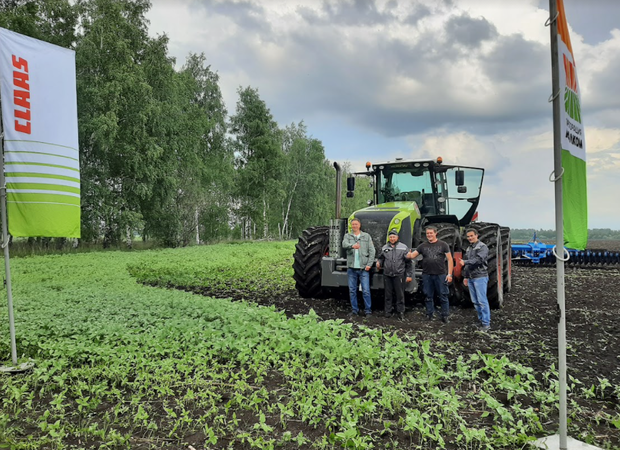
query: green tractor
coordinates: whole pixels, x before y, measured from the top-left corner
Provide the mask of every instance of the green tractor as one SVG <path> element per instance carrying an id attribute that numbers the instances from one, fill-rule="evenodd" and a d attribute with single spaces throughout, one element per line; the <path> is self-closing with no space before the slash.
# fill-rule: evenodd
<path id="1" fill-rule="evenodd" d="M 511 289 L 511 247 L 510 229 L 494 223 L 475 222 L 485 169 L 443 164 L 442 159 L 432 160 L 405 160 L 396 157 L 397 160 L 374 164 L 366 163 L 366 172 L 352 174 L 370 176 L 373 189 L 373 199 L 368 201 L 369 206 L 354 213 L 349 218 L 341 218 L 341 190 L 342 172 L 338 163 L 333 163 L 337 173 L 336 202 L 336 219 L 331 220 L 330 225 L 313 227 L 305 230 L 299 238 L 294 255 L 294 277 L 300 297 L 309 298 L 341 297 L 347 295 L 348 289 L 346 258 L 342 245 L 343 236 L 350 228 L 350 219 L 357 218 L 361 220 L 363 230 L 371 235 L 377 252 L 387 242 L 389 230 L 398 229 L 400 242 L 414 249 L 425 240 L 424 228 L 432 223 L 438 230 L 438 238 L 449 245 L 455 261 L 453 281 L 450 287 L 450 299 L 452 304 L 458 304 L 469 299 L 458 263 L 467 244 L 464 231 L 467 226 L 477 229 L 481 240 L 489 247 L 489 274 L 488 297 L 491 308 L 500 308 L 503 303 L 503 295 Z M 415 279 L 405 287 L 409 297 L 421 291 L 421 271 L 419 261 L 415 261 Z M 379 295 L 383 293 L 383 273 L 373 268 L 371 274 L 371 289 Z M 353 197 L 356 177 L 352 176 L 347 179 L 347 197 Z"/>

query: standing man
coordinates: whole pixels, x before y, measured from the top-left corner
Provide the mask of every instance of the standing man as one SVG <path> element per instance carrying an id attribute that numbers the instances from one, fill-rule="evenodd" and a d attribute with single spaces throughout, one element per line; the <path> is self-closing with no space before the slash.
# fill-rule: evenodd
<path id="1" fill-rule="evenodd" d="M 419 255 L 423 255 L 422 266 L 422 272 L 423 288 L 426 299 L 426 313 L 428 320 L 432 319 L 435 310 L 434 303 L 434 296 L 436 292 L 440 298 L 441 306 L 441 318 L 443 322 L 447 324 L 449 320 L 449 290 L 448 283 L 452 282 L 453 264 L 453 259 L 448 244 L 443 241 L 437 239 L 437 228 L 432 225 L 428 225 L 425 230 L 428 242 L 420 244 L 415 251 L 410 251 L 407 256 L 410 259 L 414 259 Z"/>
<path id="2" fill-rule="evenodd" d="M 361 220 L 354 218 L 350 221 L 351 231 L 345 235 L 341 246 L 346 250 L 347 256 L 347 270 L 349 291 L 352 310 L 351 315 L 358 315 L 359 313 L 357 298 L 358 285 L 361 284 L 366 316 L 372 315 L 371 306 L 370 281 L 370 270 L 375 258 L 375 248 L 371 236 L 367 233 L 361 231 Z"/>
<path id="3" fill-rule="evenodd" d="M 488 271 L 487 260 L 489 252 L 488 248 L 484 243 L 479 240 L 479 236 L 477 230 L 470 228 L 466 230 L 466 238 L 470 244 L 466 251 L 465 258 L 459 262 L 464 268 L 464 285 L 468 287 L 471 299 L 477 312 L 478 318 L 482 325 L 481 330 L 486 332 L 490 330 L 490 309 L 487 297 L 488 275 Z"/>
<path id="4" fill-rule="evenodd" d="M 397 230 L 390 230 L 388 237 L 388 243 L 383 246 L 376 264 L 378 270 L 383 266 L 383 275 L 385 299 L 385 306 L 384 311 L 385 317 L 392 317 L 392 301 L 395 293 L 396 298 L 396 310 L 400 321 L 404 320 L 405 302 L 404 294 L 405 290 L 406 282 L 411 282 L 413 277 L 413 265 L 411 260 L 407 259 L 408 247 L 402 243 L 398 242 L 399 237 Z"/>

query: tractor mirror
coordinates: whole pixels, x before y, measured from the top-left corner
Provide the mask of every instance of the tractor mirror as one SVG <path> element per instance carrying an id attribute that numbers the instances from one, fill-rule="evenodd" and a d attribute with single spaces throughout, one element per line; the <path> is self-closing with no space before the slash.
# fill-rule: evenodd
<path id="1" fill-rule="evenodd" d="M 350 191 L 350 192 L 355 190 L 355 177 L 348 177 L 347 180 L 347 190 Z"/>
<path id="2" fill-rule="evenodd" d="M 467 193 L 467 186 L 458 186 L 457 188 L 457 192 L 462 194 Z"/>
<path id="3" fill-rule="evenodd" d="M 465 179 L 465 172 L 462 170 L 456 170 L 455 173 L 455 182 L 456 186 L 464 186 L 465 182 L 464 177 Z M 461 192 L 460 189 L 459 192 Z"/>

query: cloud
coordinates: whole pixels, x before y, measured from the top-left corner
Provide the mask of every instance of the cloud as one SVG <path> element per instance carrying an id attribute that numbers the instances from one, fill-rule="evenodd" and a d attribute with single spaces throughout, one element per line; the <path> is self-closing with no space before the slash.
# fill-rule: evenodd
<path id="1" fill-rule="evenodd" d="M 354 0 L 330 1 L 324 0 L 320 12 L 310 7 L 299 7 L 298 11 L 301 17 L 311 25 L 316 25 L 327 24 L 331 26 L 335 25 L 356 26 L 371 26 L 379 24 L 383 24 L 394 21 L 395 17 L 392 12 L 396 2 L 388 2 L 384 10 L 380 10 L 375 1 L 371 0 Z"/>
<path id="2" fill-rule="evenodd" d="M 616 95 L 609 95 L 617 91 L 618 77 L 620 70 L 620 30 L 615 29 L 611 33 L 612 37 L 596 46 L 584 45 L 580 48 L 584 51 L 580 54 L 574 49 L 577 64 L 576 68 L 580 87 L 582 91 L 582 103 L 585 113 L 608 109 L 620 109 L 620 98 Z"/>
<path id="3" fill-rule="evenodd" d="M 458 164 L 484 168 L 491 173 L 496 174 L 508 168 L 510 164 L 509 160 L 499 152 L 492 141 L 486 141 L 469 133 L 463 131 L 454 133 L 441 133 L 429 135 L 424 138 L 421 145 L 412 152 L 412 155 L 416 155 L 416 158 L 435 159 L 440 155 L 447 164 Z"/>
<path id="4" fill-rule="evenodd" d="M 284 124 L 304 120 L 310 132 L 325 143 L 327 157 L 341 161 L 389 159 L 396 156 L 435 157 L 486 167 L 486 178 L 480 210 L 494 219 L 524 226 L 553 225 L 553 185 L 547 181 L 553 168 L 552 107 L 547 101 L 551 93 L 551 71 L 547 2 L 539 0 L 507 0 L 501 3 L 484 0 L 295 0 L 177 0 L 153 0 L 151 34 L 158 30 L 169 33 L 171 52 L 182 62 L 186 54 L 204 52 L 208 63 L 220 76 L 220 85 L 229 111 L 234 114 L 238 86 L 255 86 L 278 122 Z M 565 0 L 570 27 L 580 85 L 588 155 L 589 197 L 591 211 L 605 211 L 602 201 L 613 202 L 608 193 L 617 190 L 620 148 L 620 96 L 615 95 L 620 63 L 620 32 L 612 17 L 617 17 L 619 5 L 602 9 L 605 0 L 592 0 L 595 12 L 573 0 Z M 606 212 L 598 221 L 620 223 L 620 212 Z"/>
<path id="5" fill-rule="evenodd" d="M 446 25 L 448 40 L 452 45 L 462 45 L 468 48 L 478 48 L 482 43 L 496 37 L 498 34 L 496 28 L 485 19 L 481 17 L 477 19 L 472 18 L 467 15 L 454 16 L 449 19 Z"/>

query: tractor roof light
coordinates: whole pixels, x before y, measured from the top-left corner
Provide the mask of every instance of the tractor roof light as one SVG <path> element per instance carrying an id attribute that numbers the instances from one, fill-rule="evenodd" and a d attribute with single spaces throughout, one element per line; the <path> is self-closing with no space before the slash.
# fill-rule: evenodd
<path id="1" fill-rule="evenodd" d="M 443 161 L 443 158 L 440 156 L 438 156 L 436 161 L 438 165 L 441 165 Z"/>
<path id="2" fill-rule="evenodd" d="M 372 166 L 371 162 L 369 161 L 367 162 L 366 163 L 366 168 L 368 172 Z"/>

